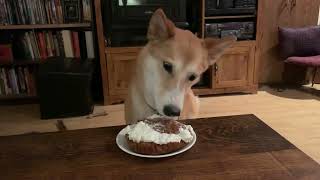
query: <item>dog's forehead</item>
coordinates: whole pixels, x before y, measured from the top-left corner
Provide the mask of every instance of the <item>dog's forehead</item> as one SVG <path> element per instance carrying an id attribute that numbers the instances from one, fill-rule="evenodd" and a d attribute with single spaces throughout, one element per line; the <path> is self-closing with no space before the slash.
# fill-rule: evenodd
<path id="1" fill-rule="evenodd" d="M 202 41 L 202 40 L 197 37 L 189 31 L 185 31 L 177 28 L 173 43 L 174 53 L 173 53 L 175 57 L 173 57 L 174 61 L 179 61 L 177 62 L 184 65 L 183 69 L 184 68 L 186 68 L 192 70 L 193 68 L 196 72 L 198 70 L 200 71 L 205 68 L 206 68 L 207 64 L 206 57 L 206 52 L 203 46 Z"/>
<path id="2" fill-rule="evenodd" d="M 185 61 L 192 61 L 201 57 L 203 53 L 203 49 L 204 49 L 202 45 L 202 41 L 189 31 L 182 30 L 177 28 L 176 30 L 176 34 L 174 37 L 174 47 L 176 51 L 175 55 L 178 56 L 182 57 Z"/>

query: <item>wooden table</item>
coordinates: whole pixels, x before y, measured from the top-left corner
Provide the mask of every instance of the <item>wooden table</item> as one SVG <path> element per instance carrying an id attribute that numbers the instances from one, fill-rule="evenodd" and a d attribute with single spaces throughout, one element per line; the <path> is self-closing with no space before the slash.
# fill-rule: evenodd
<path id="1" fill-rule="evenodd" d="M 301 179 L 320 180 L 320 166 L 305 154 L 253 115 L 236 116 L 191 120 L 185 122 L 191 124 L 195 130 L 198 138 L 195 146 L 185 153 L 170 158 L 158 159 L 148 159 L 135 157 L 122 152 L 115 143 L 116 134 L 124 127 L 115 127 L 68 131 L 53 133 L 22 135 L 6 137 L 0 137 L 0 179 L 5 180 L 24 179 L 44 179 L 57 180 L 88 179 L 92 180 L 113 179 L 159 179 L 163 180 L 172 179 L 261 179 L 290 180 Z"/>

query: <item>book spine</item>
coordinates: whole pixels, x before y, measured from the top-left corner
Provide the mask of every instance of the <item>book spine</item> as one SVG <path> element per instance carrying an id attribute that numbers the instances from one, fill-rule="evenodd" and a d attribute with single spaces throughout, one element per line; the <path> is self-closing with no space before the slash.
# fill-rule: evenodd
<path id="1" fill-rule="evenodd" d="M 3 68 L 0 68 L 0 79 L 1 93 L 2 95 L 6 95 L 7 94 L 6 89 L 5 81 L 6 81 L 3 71 Z"/>
<path id="2" fill-rule="evenodd" d="M 91 22 L 92 18 L 91 11 L 91 4 L 90 0 L 82 0 L 83 16 L 84 21 L 87 22 Z"/>
<path id="3" fill-rule="evenodd" d="M 78 32 L 74 32 L 76 31 L 72 32 L 72 39 L 73 45 L 74 55 L 76 58 L 80 58 L 80 54 L 79 39 Z"/>
<path id="4" fill-rule="evenodd" d="M 19 90 L 17 82 L 16 73 L 15 75 L 15 71 L 12 67 L 10 70 L 9 68 L 9 78 L 12 89 L 12 93 L 15 94 L 19 94 Z"/>
<path id="5" fill-rule="evenodd" d="M 51 49 L 51 55 L 53 56 L 57 56 L 56 53 L 55 45 L 54 44 L 53 33 L 54 32 L 50 31 L 48 33 L 49 38 L 49 42 Z"/>
<path id="6" fill-rule="evenodd" d="M 57 38 L 59 45 L 59 49 L 60 55 L 61 57 L 65 57 L 66 56 L 65 53 L 63 40 L 62 33 L 60 30 L 58 33 L 57 31 Z"/>
<path id="7" fill-rule="evenodd" d="M 87 57 L 87 52 L 86 43 L 85 36 L 85 32 L 81 31 L 80 33 L 79 31 L 79 39 L 80 51 L 80 55 L 82 59 L 86 59 Z"/>
<path id="8" fill-rule="evenodd" d="M 64 45 L 65 55 L 68 58 L 74 58 L 74 54 L 72 44 L 71 34 L 70 30 L 62 30 L 62 36 Z"/>
<path id="9" fill-rule="evenodd" d="M 34 4 L 33 7 L 34 8 L 35 20 L 36 24 L 40 24 L 42 23 L 41 20 L 40 6 L 40 2 L 39 1 L 41 0 L 32 0 Z"/>
<path id="10" fill-rule="evenodd" d="M 28 95 L 31 95 L 30 88 L 29 80 L 27 79 L 29 78 L 28 75 L 29 77 L 27 67 L 25 67 L 23 68 L 24 76 L 24 80 L 26 84 L 26 91 Z"/>
<path id="11" fill-rule="evenodd" d="M 47 56 L 46 46 L 45 37 L 43 32 L 38 32 L 38 40 L 40 49 L 41 59 L 46 59 L 48 55 Z"/>
<path id="12" fill-rule="evenodd" d="M 12 46 L 9 44 L 0 44 L 0 62 L 5 63 L 11 63 L 13 60 Z"/>
<path id="13" fill-rule="evenodd" d="M 19 9 L 19 15 L 21 19 L 21 22 L 22 24 L 26 24 L 26 21 L 24 13 L 23 2 L 22 1 L 24 0 L 18 0 L 19 2 L 18 1 Z"/>
<path id="14" fill-rule="evenodd" d="M 33 48 L 34 57 L 37 59 L 41 58 L 40 57 L 39 48 L 37 42 L 37 40 L 35 36 L 34 32 L 30 32 L 27 34 L 29 34 L 31 42 L 32 50 Z"/>
<path id="15" fill-rule="evenodd" d="M 6 10 L 5 4 L 4 0 L 0 0 L 0 9 L 2 9 L 2 11 L 0 11 L 0 24 L 6 24 L 7 22 L 6 13 L 7 15 Z"/>
<path id="16" fill-rule="evenodd" d="M 63 0 L 57 0 L 58 2 L 59 9 L 60 19 L 60 23 L 63 23 L 64 21 L 63 17 L 64 17 L 62 5 L 61 1 Z"/>
<path id="17" fill-rule="evenodd" d="M 35 96 L 37 93 L 36 89 L 36 85 L 34 77 L 34 74 L 29 70 L 31 69 L 26 69 L 29 71 L 27 71 L 29 79 L 28 80 L 28 81 L 30 85 L 30 95 Z"/>
<path id="18" fill-rule="evenodd" d="M 30 20 L 30 24 L 35 24 L 36 22 L 35 23 L 34 10 L 34 5 L 32 0 L 27 0 L 27 5 L 30 17 L 29 16 Z"/>
<path id="19" fill-rule="evenodd" d="M 59 45 L 58 41 L 57 34 L 53 34 L 55 35 L 52 35 L 53 42 L 55 51 L 53 52 L 55 52 L 55 56 L 59 56 L 57 57 L 62 56 L 60 54 Z"/>
<path id="20" fill-rule="evenodd" d="M 25 90 L 24 81 L 22 78 L 23 78 L 23 75 L 20 74 L 20 68 L 22 67 L 18 67 L 15 71 L 16 79 L 17 77 L 17 82 L 19 90 L 20 93 L 23 94 Z"/>
<path id="21" fill-rule="evenodd" d="M 21 43 L 23 50 L 24 57 L 23 58 L 25 57 L 31 59 L 32 59 L 31 51 L 29 51 L 28 43 L 26 38 L 25 34 L 24 34 L 21 39 Z"/>
<path id="22" fill-rule="evenodd" d="M 27 43 L 28 49 L 30 53 L 32 59 L 34 59 L 35 58 L 34 53 L 31 42 L 30 36 L 28 32 L 25 32 L 25 35 Z"/>
<path id="23" fill-rule="evenodd" d="M 87 54 L 88 58 L 95 58 L 94 46 L 93 42 L 93 38 L 92 31 L 87 31 L 85 32 L 86 40 Z"/>
<path id="24" fill-rule="evenodd" d="M 44 1 L 44 6 L 46 11 L 46 15 L 48 24 L 51 24 L 50 13 L 50 9 L 49 5 L 51 5 L 47 2 L 49 1 L 47 0 Z"/>
<path id="25" fill-rule="evenodd" d="M 4 6 L 5 6 L 5 10 L 4 14 L 6 18 L 7 23 L 6 21 L 6 23 L 11 24 L 13 24 L 12 19 L 11 11 L 10 4 L 10 3 L 5 0 L 3 0 Z"/>
<path id="26" fill-rule="evenodd" d="M 43 24 L 47 24 L 48 23 L 47 19 L 48 19 L 46 14 L 45 1 L 41 0 L 39 0 L 39 5 L 41 18 L 39 19 L 41 19 L 41 23 Z"/>
<path id="27" fill-rule="evenodd" d="M 53 23 L 56 23 L 54 24 L 58 23 L 57 15 L 57 11 L 55 3 L 55 0 L 50 0 L 51 4 L 52 11 L 52 15 Z"/>
<path id="28" fill-rule="evenodd" d="M 29 17 L 30 17 L 26 3 L 26 0 L 21 0 L 22 2 L 21 1 L 23 10 L 23 15 L 25 20 L 25 24 L 30 24 L 30 22 Z"/>
<path id="29" fill-rule="evenodd" d="M 13 94 L 13 90 L 12 85 L 10 80 L 10 76 L 9 69 L 5 69 L 4 71 L 6 79 L 7 90 L 8 94 Z"/>
<path id="30" fill-rule="evenodd" d="M 52 48 L 49 35 L 49 32 L 44 32 L 46 44 L 47 55 L 48 57 L 52 57 L 53 55 Z"/>

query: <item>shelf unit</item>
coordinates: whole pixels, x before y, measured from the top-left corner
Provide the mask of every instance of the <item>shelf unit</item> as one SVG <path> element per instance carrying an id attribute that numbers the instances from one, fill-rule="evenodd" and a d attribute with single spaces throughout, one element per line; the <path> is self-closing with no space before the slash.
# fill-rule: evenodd
<path id="1" fill-rule="evenodd" d="M 208 16 L 210 17 L 205 16 L 204 18 L 205 20 L 209 20 L 212 19 L 210 20 L 217 19 L 235 19 L 250 18 L 254 18 L 257 16 L 253 15 L 239 15 L 237 16 L 233 15 L 231 16 Z"/>
<path id="2" fill-rule="evenodd" d="M 220 68 L 218 72 L 214 66 L 209 67 L 207 75 L 209 78 L 209 83 L 202 86 L 193 87 L 193 91 L 198 95 L 208 95 L 230 93 L 255 93 L 257 90 L 257 85 L 253 82 L 255 69 L 255 48 L 256 40 L 249 40 L 247 41 L 239 41 L 226 52 L 226 56 L 222 57 L 227 64 L 219 63 Z M 104 104 L 113 104 L 122 103 L 126 96 L 131 72 L 135 64 L 139 52 L 142 47 L 108 47 L 105 39 L 102 19 L 102 15 L 100 11 L 96 11 L 97 23 L 97 29 L 100 53 L 100 61 L 103 84 L 104 96 Z M 223 16 L 214 16 L 206 17 L 204 12 L 205 6 L 204 0 L 199 0 L 200 6 L 198 35 L 199 38 L 204 38 L 204 29 L 205 21 L 213 21 L 239 19 L 257 18 L 256 15 Z M 101 3 L 100 0 L 96 0 L 96 7 L 100 7 Z M 235 74 L 228 73 L 230 67 L 234 69 Z M 244 70 L 236 67 L 242 64 L 245 64 Z M 234 79 L 233 80 L 234 76 L 239 76 Z"/>
<path id="3" fill-rule="evenodd" d="M 39 59 L 16 59 L 11 62 L 4 62 L 0 63 L 0 66 L 14 66 L 29 65 L 33 65 L 41 63 L 41 60 Z"/>
<path id="4" fill-rule="evenodd" d="M 89 28 L 91 27 L 91 23 L 72 23 L 68 24 L 39 24 L 21 25 L 0 25 L 0 30 L 26 30 L 31 29 L 29 30 L 36 29 L 58 29 L 75 28 Z"/>
<path id="5" fill-rule="evenodd" d="M 57 31 L 65 29 L 78 31 L 85 30 L 92 31 L 95 52 L 94 53 L 96 58 L 98 57 L 97 50 L 97 46 L 96 32 L 95 34 L 96 29 L 95 16 L 94 16 L 96 8 L 95 9 L 96 0 L 91 0 L 91 10 L 92 16 L 91 22 L 68 23 L 58 24 L 4 24 L 0 25 L 0 34 L 7 31 L 11 32 L 26 31 L 37 31 L 41 30 L 50 31 Z M 14 104 L 19 103 L 31 102 L 32 103 L 37 102 L 39 98 L 38 96 L 23 94 L 11 94 L 9 95 L 0 95 L 0 104 L 10 104 L 14 101 Z M 48 60 L 53 57 L 45 59 L 13 59 L 12 62 L 0 62 L 0 68 L 17 67 L 21 66 L 24 67 L 28 67 L 37 68 L 39 64 Z M 83 9 L 79 9 L 80 13 Z"/>

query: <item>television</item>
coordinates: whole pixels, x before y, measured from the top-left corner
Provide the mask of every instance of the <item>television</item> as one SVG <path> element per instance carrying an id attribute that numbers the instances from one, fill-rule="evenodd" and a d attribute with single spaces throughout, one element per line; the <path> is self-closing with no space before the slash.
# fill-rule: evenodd
<path id="1" fill-rule="evenodd" d="M 108 0 L 103 2 L 103 6 L 102 7 L 105 36 L 109 47 L 137 46 L 144 45 L 147 41 L 146 37 L 148 25 L 150 19 L 153 14 L 158 8 L 162 8 L 162 9 L 170 20 L 179 28 L 192 30 L 193 27 L 197 27 L 194 24 L 194 20 L 197 16 L 197 12 L 190 10 L 191 5 L 195 1 L 187 0 Z"/>

